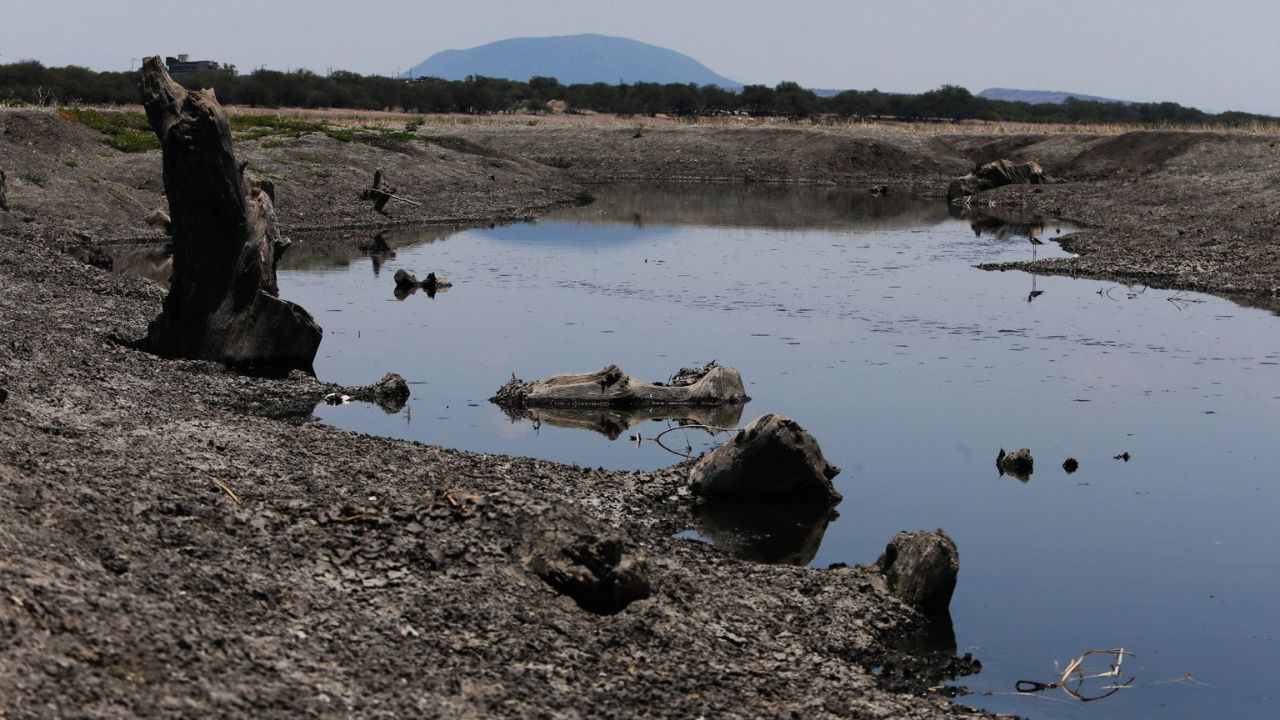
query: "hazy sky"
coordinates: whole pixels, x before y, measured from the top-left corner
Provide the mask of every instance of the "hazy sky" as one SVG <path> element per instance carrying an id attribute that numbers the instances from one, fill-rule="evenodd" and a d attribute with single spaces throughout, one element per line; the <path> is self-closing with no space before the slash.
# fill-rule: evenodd
<path id="1" fill-rule="evenodd" d="M 1280 4 L 1277 0 L 849 0 L 739 0 L 733 3 L 692 0 L 451 0 L 309 1 L 297 0 L 4 0 L 0 13 L 0 63 L 33 56 L 49 65 L 79 64 L 99 69 L 128 69 L 140 55 L 190 53 L 194 58 L 236 63 L 242 71 L 253 67 L 335 69 L 388 74 L 410 67 L 438 50 L 464 48 L 508 37 L 595 32 L 629 37 L 688 53 L 721 74 L 742 82 L 771 84 L 789 79 L 811 87 L 922 91 L 950 82 L 976 91 L 993 86 L 1080 92 L 1131 100 L 1171 100 L 1212 110 L 1238 109 L 1280 115 Z"/>

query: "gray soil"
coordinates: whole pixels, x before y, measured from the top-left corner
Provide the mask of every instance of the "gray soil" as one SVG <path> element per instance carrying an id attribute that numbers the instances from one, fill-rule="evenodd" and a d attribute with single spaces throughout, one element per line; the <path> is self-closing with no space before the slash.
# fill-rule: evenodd
<path id="1" fill-rule="evenodd" d="M 522 458 L 486 456 L 364 436 L 297 422 L 329 387 L 311 377 L 252 378 L 209 363 L 160 359 L 135 348 L 165 294 L 162 285 L 89 266 L 72 229 L 100 240 L 158 237 L 141 219 L 163 203 L 158 152 L 124 155 L 108 148 L 96 131 L 44 111 L 0 111 L 0 167 L 8 173 L 11 213 L 0 212 L 0 390 L 0 527 L 0 717 L 230 716 L 675 716 L 930 717 L 979 715 L 909 683 L 886 683 L 871 673 L 923 620 L 886 592 L 882 577 L 864 566 L 821 570 L 752 564 L 672 536 L 689 515 L 683 467 L 649 474 L 605 472 Z M 1051 210 L 1090 227 L 1069 240 L 1083 257 L 1031 268 L 1207 289 L 1270 303 L 1280 283 L 1276 234 L 1280 154 L 1269 137 L 1171 133 L 1130 136 L 971 137 L 864 130 L 649 128 L 638 138 L 618 127 L 510 127 L 458 128 L 462 142 L 341 142 L 320 135 L 242 143 L 241 156 L 274 181 L 284 229 L 387 224 L 355 196 L 377 169 L 425 207 L 392 206 L 394 222 L 477 222 L 515 219 L 572 199 L 580 182 L 630 177 L 894 184 L 939 191 L 949 177 L 989 158 L 1035 159 L 1073 183 L 1039 188 L 1008 188 L 987 194 L 997 208 Z M 589 613 L 530 571 L 578 536 L 612 537 L 646 566 L 653 592 L 612 616 Z"/>

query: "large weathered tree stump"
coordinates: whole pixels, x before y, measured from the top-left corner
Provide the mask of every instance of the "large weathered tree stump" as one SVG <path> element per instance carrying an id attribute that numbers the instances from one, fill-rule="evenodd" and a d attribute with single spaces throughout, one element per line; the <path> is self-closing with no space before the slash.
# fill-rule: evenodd
<path id="1" fill-rule="evenodd" d="M 170 78 L 159 57 L 149 57 L 143 63 L 141 92 L 148 119 L 162 144 L 164 185 L 169 205 L 174 252 L 170 290 L 160 315 L 150 324 L 148 340 L 153 350 L 164 355 L 220 361 L 235 365 L 278 369 L 310 369 L 323 333 L 305 309 L 278 297 L 275 263 L 288 245 L 276 228 L 271 185 L 248 178 L 235 156 L 227 118 L 210 90 L 189 92 Z"/>

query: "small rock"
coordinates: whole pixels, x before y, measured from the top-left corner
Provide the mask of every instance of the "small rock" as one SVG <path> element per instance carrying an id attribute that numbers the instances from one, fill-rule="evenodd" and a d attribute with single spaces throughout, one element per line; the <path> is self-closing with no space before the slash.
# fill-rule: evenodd
<path id="1" fill-rule="evenodd" d="M 1034 462 L 1030 449 L 1023 448 L 1010 453 L 1001 448 L 997 456 L 996 465 L 1001 474 L 1009 474 L 1024 481 L 1034 472 Z"/>
<path id="2" fill-rule="evenodd" d="M 1064 462 L 1062 467 L 1067 474 L 1072 474 L 1078 469 L 1079 465 L 1078 461 L 1074 458 L 1067 458 Z"/>
<path id="3" fill-rule="evenodd" d="M 706 499 L 768 499 L 796 501 L 819 501 L 834 504 L 842 498 L 830 481 L 839 473 L 839 468 L 826 461 L 816 440 L 795 421 L 782 415 L 767 414 L 758 418 L 737 434 L 734 439 L 700 458 L 690 472 L 690 485 L 694 493 Z"/>
<path id="4" fill-rule="evenodd" d="M 397 412 L 404 407 L 410 395 L 410 389 L 404 378 L 396 373 L 387 373 L 377 382 L 369 385 L 348 389 L 351 399 L 375 403 L 389 412 Z"/>
<path id="5" fill-rule="evenodd" d="M 934 532 L 916 531 L 898 532 L 887 545 L 883 555 L 877 560 L 876 565 L 885 577 L 890 590 L 899 598 L 926 614 L 940 614 L 946 612 L 956 585 L 959 567 L 958 552 L 955 543 L 941 528 Z"/>
<path id="6" fill-rule="evenodd" d="M 0 404 L 4 404 L 8 400 L 9 393 L 7 389 L 3 387 L 0 387 Z"/>
<path id="7" fill-rule="evenodd" d="M 394 281 L 398 289 L 401 288 L 416 288 L 422 285 L 415 275 L 409 273 L 403 269 L 398 269 L 394 275 Z"/>

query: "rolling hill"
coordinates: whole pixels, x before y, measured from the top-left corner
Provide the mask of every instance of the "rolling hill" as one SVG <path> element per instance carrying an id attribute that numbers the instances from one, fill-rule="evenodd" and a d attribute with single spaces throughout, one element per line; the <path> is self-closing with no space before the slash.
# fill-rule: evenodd
<path id="1" fill-rule="evenodd" d="M 1078 93 L 1055 91 L 1026 90 L 1002 88 L 989 88 L 980 92 L 978 96 L 990 100 L 1017 102 L 1024 102 L 1032 104 L 1062 104 L 1069 98 L 1090 102 L 1132 104 L 1128 101 L 1118 100 Z"/>
<path id="2" fill-rule="evenodd" d="M 593 34 L 507 39 L 463 50 L 447 50 L 434 54 L 408 71 L 402 77 L 437 77 L 449 80 L 462 80 L 471 74 L 522 81 L 534 76 L 556 77 L 563 84 L 602 82 L 611 83 L 631 83 L 640 82 L 713 84 L 729 89 L 740 88 L 741 84 L 716 73 L 691 57 L 675 51 L 625 38 Z"/>

